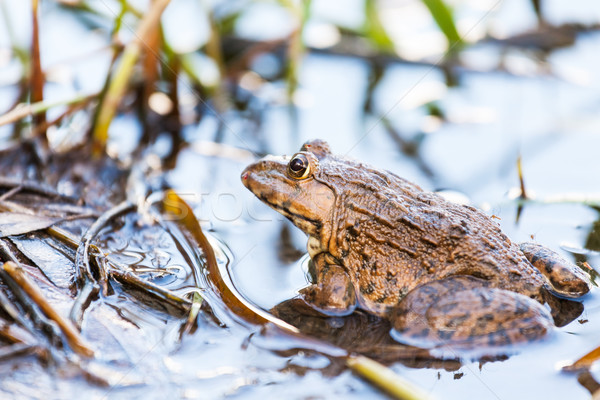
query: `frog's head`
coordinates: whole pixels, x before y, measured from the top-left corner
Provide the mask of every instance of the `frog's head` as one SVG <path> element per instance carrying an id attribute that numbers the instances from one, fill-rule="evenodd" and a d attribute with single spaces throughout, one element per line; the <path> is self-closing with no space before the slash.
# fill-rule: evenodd
<path id="1" fill-rule="evenodd" d="M 309 236 L 318 237 L 322 242 L 326 242 L 330 234 L 335 202 L 335 193 L 331 188 L 317 178 L 321 164 L 331 153 L 326 142 L 319 140 L 314 140 L 304 144 L 299 152 L 291 156 L 268 156 L 248 166 L 243 172 L 241 176 L 243 184 L 260 199 L 286 217 Z"/>

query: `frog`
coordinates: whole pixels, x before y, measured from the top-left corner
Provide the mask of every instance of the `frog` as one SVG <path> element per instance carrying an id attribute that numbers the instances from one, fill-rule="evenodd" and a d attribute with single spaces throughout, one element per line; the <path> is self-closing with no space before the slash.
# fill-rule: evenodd
<path id="1" fill-rule="evenodd" d="M 240 176 L 244 186 L 263 202 L 283 215 L 306 234 L 311 284 L 299 291 L 298 297 L 308 310 L 324 317 L 344 317 L 359 310 L 391 321 L 392 335 L 398 342 L 426 347 L 433 347 L 451 343 L 458 345 L 505 345 L 542 338 L 554 327 L 552 303 L 559 299 L 579 301 L 590 289 L 590 280 L 583 271 L 554 251 L 536 242 L 514 243 L 503 233 L 497 220 L 471 205 L 452 202 L 393 173 L 332 152 L 328 142 L 317 139 L 306 142 L 293 156 L 267 156 L 246 167 Z"/>

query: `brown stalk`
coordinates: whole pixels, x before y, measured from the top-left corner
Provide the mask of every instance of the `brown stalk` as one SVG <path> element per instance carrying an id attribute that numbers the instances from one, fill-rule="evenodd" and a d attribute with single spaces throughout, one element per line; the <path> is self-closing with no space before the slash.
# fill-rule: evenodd
<path id="1" fill-rule="evenodd" d="M 568 371 L 577 371 L 590 368 L 593 363 L 600 359 L 600 345 L 575 361 L 571 364 L 564 367 L 563 366 L 563 370 Z"/>
<path id="2" fill-rule="evenodd" d="M 29 332 L 24 329 L 13 323 L 9 324 L 4 322 L 0 324 L 0 338 L 3 340 L 12 344 L 20 343 L 24 343 L 29 345 L 33 345 L 36 343 L 36 339 Z"/>
<path id="3" fill-rule="evenodd" d="M 518 224 L 524 207 L 523 202 L 529 199 L 526 190 L 524 180 L 521 155 L 519 155 L 517 159 L 517 168 L 520 187 L 521 192 L 519 198 L 521 201 L 518 205 L 516 215 L 516 221 Z"/>
<path id="4" fill-rule="evenodd" d="M 143 81 L 142 94 L 142 98 L 140 104 L 140 108 L 143 115 L 142 122 L 144 130 L 144 139 L 149 143 L 156 133 L 156 126 L 148 121 L 149 101 L 150 96 L 154 92 L 159 71 L 158 66 L 160 62 L 159 53 L 160 55 L 160 40 L 161 36 L 160 31 L 160 24 L 155 24 L 148 32 L 142 54 Z"/>
<path id="5" fill-rule="evenodd" d="M 521 155 L 519 155 L 517 161 L 517 168 L 520 187 L 520 192 L 521 190 L 520 197 L 522 199 L 528 199 L 528 198 L 524 181 L 524 178 L 522 164 L 522 159 Z"/>
<path id="6" fill-rule="evenodd" d="M 85 357 L 94 357 L 94 352 L 84 340 L 73 324 L 67 319 L 61 316 L 44 297 L 40 289 L 26 274 L 17 264 L 9 261 L 3 264 L 1 268 L 13 278 L 13 279 L 27 294 L 31 299 L 49 319 L 53 320 L 58 326 L 64 335 L 70 347 L 78 354 Z"/>
<path id="7" fill-rule="evenodd" d="M 38 12 L 39 0 L 32 0 L 32 50 L 31 73 L 31 97 L 30 101 L 34 103 L 43 101 L 44 76 L 41 68 L 41 64 L 39 42 L 39 35 Z M 33 117 L 34 126 L 46 125 L 46 118 L 45 111 Z"/>
<path id="8" fill-rule="evenodd" d="M 139 277 L 132 272 L 121 270 L 122 269 L 111 268 L 108 272 L 112 278 L 122 283 L 142 290 L 146 293 L 172 306 L 178 310 L 185 312 L 189 311 L 191 305 L 189 301 L 181 297 L 169 290 Z"/>
<path id="9" fill-rule="evenodd" d="M 46 353 L 45 349 L 39 347 L 21 343 L 17 343 L 9 346 L 4 347 L 0 349 L 0 361 L 7 361 L 16 358 L 22 357 L 27 355 L 36 354 L 40 355 Z"/>
<path id="10" fill-rule="evenodd" d="M 96 219 L 84 234 L 76 251 L 75 265 L 77 274 L 77 282 L 80 288 L 79 292 L 71 310 L 70 315 L 71 321 L 80 327 L 83 319 L 84 312 L 98 294 L 102 287 L 104 290 L 105 295 L 108 287 L 106 280 L 107 275 L 105 271 L 99 271 L 105 266 L 101 263 L 96 263 L 100 282 L 95 278 L 90 263 L 90 248 L 92 248 L 92 242 L 98 234 L 100 230 L 115 218 L 132 210 L 135 207 L 127 201 L 125 201 L 110 209 Z"/>

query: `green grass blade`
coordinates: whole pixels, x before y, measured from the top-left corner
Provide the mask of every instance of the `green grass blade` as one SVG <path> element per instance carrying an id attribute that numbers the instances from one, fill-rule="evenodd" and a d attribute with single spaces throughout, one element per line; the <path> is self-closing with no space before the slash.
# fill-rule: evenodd
<path id="1" fill-rule="evenodd" d="M 463 44 L 463 41 L 459 34 L 455 24 L 451 9 L 445 4 L 443 0 L 422 0 L 422 1 L 429 11 L 438 26 L 448 41 L 450 47 Z"/>
<path id="2" fill-rule="evenodd" d="M 152 4 L 149 10 L 144 17 L 136 31 L 134 39 L 129 43 L 126 46 L 119 64 L 110 82 L 105 96 L 101 104 L 100 104 L 93 135 L 95 153 L 98 154 L 104 151 L 108 137 L 108 129 L 122 98 L 126 92 L 129 81 L 142 50 L 142 48 L 147 38 L 152 32 L 160 21 L 160 16 L 171 0 L 156 0 Z"/>
<path id="3" fill-rule="evenodd" d="M 377 8 L 374 0 L 365 0 L 365 18 L 364 33 L 369 40 L 380 50 L 390 53 L 394 52 L 394 43 L 388 35 L 381 22 Z"/>

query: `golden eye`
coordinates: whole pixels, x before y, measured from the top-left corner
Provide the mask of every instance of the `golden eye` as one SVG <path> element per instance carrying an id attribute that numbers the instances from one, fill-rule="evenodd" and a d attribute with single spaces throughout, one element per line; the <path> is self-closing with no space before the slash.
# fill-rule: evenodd
<path id="1" fill-rule="evenodd" d="M 288 173 L 292 178 L 300 180 L 301 179 L 306 179 L 310 174 L 311 171 L 309 159 L 303 154 L 299 153 L 292 157 L 288 165 Z"/>

